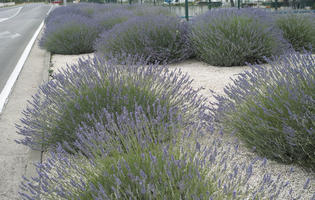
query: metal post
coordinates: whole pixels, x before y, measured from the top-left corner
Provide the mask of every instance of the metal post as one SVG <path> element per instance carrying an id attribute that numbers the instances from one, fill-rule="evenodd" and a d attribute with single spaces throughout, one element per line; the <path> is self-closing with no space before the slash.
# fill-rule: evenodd
<path id="1" fill-rule="evenodd" d="M 210 11 L 211 9 L 211 0 L 209 0 L 209 6 L 208 7 Z"/>
<path id="2" fill-rule="evenodd" d="M 238 8 L 239 10 L 241 5 L 239 4 L 241 4 L 240 0 L 238 0 Z"/>
<path id="3" fill-rule="evenodd" d="M 67 0 L 63 0 L 64 6 L 68 5 L 67 4 Z"/>
<path id="4" fill-rule="evenodd" d="M 189 21 L 189 17 L 188 8 L 188 0 L 185 0 L 185 17 L 187 21 Z"/>

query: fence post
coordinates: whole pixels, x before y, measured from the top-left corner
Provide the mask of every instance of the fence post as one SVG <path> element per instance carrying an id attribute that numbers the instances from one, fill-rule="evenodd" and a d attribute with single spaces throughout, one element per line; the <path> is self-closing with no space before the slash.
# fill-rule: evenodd
<path id="1" fill-rule="evenodd" d="M 185 0 L 185 17 L 187 21 L 189 21 L 189 17 L 188 8 L 188 0 Z"/>

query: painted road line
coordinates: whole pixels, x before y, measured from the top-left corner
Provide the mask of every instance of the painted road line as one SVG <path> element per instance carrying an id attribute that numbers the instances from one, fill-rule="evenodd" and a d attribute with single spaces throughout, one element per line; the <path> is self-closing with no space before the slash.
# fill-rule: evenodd
<path id="1" fill-rule="evenodd" d="M 19 7 L 18 11 L 13 15 L 11 17 L 7 18 L 0 18 L 0 22 L 3 22 L 8 20 L 18 15 L 22 9 L 24 7 Z"/>
<path id="2" fill-rule="evenodd" d="M 35 41 L 37 37 L 44 25 L 44 20 L 43 20 L 37 29 L 35 33 L 27 45 L 22 54 L 18 62 L 6 83 L 5 87 L 3 89 L 0 94 L 0 114 L 2 113 L 4 106 L 7 102 L 8 98 L 17 79 L 29 54 Z M 49 14 L 50 10 L 51 12 L 52 6 L 48 12 Z"/>
<path id="3" fill-rule="evenodd" d="M 8 31 L 4 31 L 6 32 L 0 32 L 0 39 L 7 39 L 5 38 L 13 39 L 21 36 L 21 34 L 17 33 L 12 33 Z"/>

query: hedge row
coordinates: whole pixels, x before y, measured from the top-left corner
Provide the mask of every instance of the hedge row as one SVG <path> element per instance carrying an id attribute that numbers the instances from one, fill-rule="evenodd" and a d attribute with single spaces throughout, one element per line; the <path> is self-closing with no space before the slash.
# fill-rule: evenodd
<path id="1" fill-rule="evenodd" d="M 290 49 L 295 49 L 296 51 L 311 50 L 315 43 L 315 14 L 295 14 L 275 15 L 264 10 L 247 8 L 241 9 L 214 9 L 194 18 L 188 23 L 175 16 L 165 7 L 132 6 L 89 4 L 80 4 L 56 8 L 46 20 L 46 29 L 41 41 L 41 46 L 52 53 L 67 54 L 75 54 L 95 52 L 102 55 L 124 59 L 126 55 L 140 55 L 149 59 L 152 63 L 162 61 L 168 63 L 180 61 L 194 56 L 203 61 L 216 66 L 238 66 L 256 62 L 264 62 L 264 57 L 280 56 Z"/>

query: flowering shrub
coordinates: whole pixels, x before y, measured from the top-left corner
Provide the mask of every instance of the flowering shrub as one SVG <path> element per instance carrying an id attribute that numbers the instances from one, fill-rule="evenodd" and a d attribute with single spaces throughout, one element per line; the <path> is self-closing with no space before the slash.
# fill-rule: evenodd
<path id="1" fill-rule="evenodd" d="M 102 12 L 97 12 L 94 16 L 94 18 L 98 24 L 99 28 L 104 31 L 105 30 L 110 30 L 114 25 L 119 24 L 126 21 L 134 16 L 133 12 L 130 11 L 126 9 L 119 9 L 117 8 L 106 12 L 100 13 Z"/>
<path id="2" fill-rule="evenodd" d="M 90 123 L 81 123 L 76 133 L 78 139 L 75 143 L 74 147 L 82 152 L 89 158 L 94 158 L 105 155 L 111 155 L 112 153 L 117 151 L 121 153 L 136 152 L 141 151 L 141 149 L 149 149 L 160 144 L 167 144 L 171 141 L 173 143 L 172 147 L 176 147 L 176 142 L 178 138 L 183 136 L 183 123 L 181 115 L 176 116 L 171 112 L 164 109 L 157 110 L 157 117 L 149 116 L 141 106 L 137 106 L 134 111 L 130 112 L 125 108 L 121 114 L 113 114 L 104 109 L 95 116 L 90 116 Z M 66 144 L 65 146 L 68 151 L 73 151 L 75 150 Z M 169 117 L 167 121 L 164 118 Z"/>
<path id="3" fill-rule="evenodd" d="M 95 7 L 92 6 L 95 4 L 89 4 L 82 3 L 78 4 L 72 4 L 65 6 L 61 6 L 54 9 L 50 12 L 50 14 L 46 17 L 45 22 L 47 23 L 51 20 L 59 16 L 64 15 L 78 15 L 86 17 L 91 17 L 92 12 L 88 10 L 90 10 Z M 88 11 L 85 11 L 86 10 Z"/>
<path id="4" fill-rule="evenodd" d="M 283 31 L 283 34 L 284 38 L 290 42 L 296 51 L 311 50 L 310 46 L 311 47 L 315 47 L 315 15 L 313 14 L 288 14 L 286 15 L 280 15 L 277 19 L 277 24 L 279 28 Z"/>
<path id="5" fill-rule="evenodd" d="M 219 112 L 218 119 L 226 129 L 236 130 L 236 133 L 250 148 L 254 148 L 257 153 L 263 156 L 286 163 L 296 163 L 303 167 L 314 170 L 315 164 L 315 156 L 314 152 L 315 144 L 315 126 L 314 122 L 315 114 L 315 60 L 314 56 L 307 54 L 292 53 L 275 62 L 270 62 L 271 68 L 267 68 L 259 66 L 254 66 L 251 72 L 246 72 L 240 75 L 238 79 L 234 80 L 234 85 L 230 85 L 224 89 L 227 97 L 217 97 L 219 109 L 214 112 Z"/>
<path id="6" fill-rule="evenodd" d="M 140 55 L 149 60 L 149 62 L 154 63 L 158 61 L 169 63 L 185 59 L 191 56 L 192 53 L 189 47 L 189 43 L 186 37 L 188 30 L 185 22 L 180 22 L 180 18 L 160 15 L 155 16 L 153 15 L 149 15 L 145 17 L 135 17 L 123 23 L 113 27 L 111 30 L 104 32 L 96 42 L 96 48 L 98 53 L 105 56 L 112 55 L 123 60 L 125 59 L 125 55 Z"/>
<path id="7" fill-rule="evenodd" d="M 211 65 L 220 66 L 230 66 L 243 65 L 248 62 L 252 63 L 260 61 L 264 61 L 264 57 L 268 57 L 281 54 L 287 47 L 286 43 L 283 39 L 281 33 L 274 27 L 270 14 L 258 9 L 249 9 L 214 9 L 202 15 L 195 18 L 192 23 L 192 30 L 190 36 L 191 42 L 197 57 Z"/>
<path id="8" fill-rule="evenodd" d="M 18 141 L 35 149 L 46 149 L 54 146 L 59 142 L 61 143 L 67 141 L 70 145 L 75 141 L 76 137 L 75 132 L 81 123 L 86 123 L 89 125 L 89 115 L 95 116 L 105 108 L 108 112 L 116 114 L 121 114 L 125 108 L 130 112 L 134 112 L 137 106 L 141 106 L 148 117 L 157 118 L 162 116 L 159 114 L 162 109 L 165 114 L 163 120 L 168 121 L 171 117 L 175 117 L 181 115 L 184 121 L 189 122 L 197 119 L 199 114 L 206 108 L 204 103 L 205 99 L 197 94 L 199 92 L 191 88 L 191 79 L 180 71 L 170 72 L 165 67 L 154 65 L 148 65 L 144 62 L 135 63 L 133 58 L 127 59 L 122 66 L 119 62 L 114 60 L 108 61 L 101 58 L 96 58 L 92 60 L 82 61 L 59 74 L 52 80 L 42 86 L 29 105 L 28 109 L 24 111 L 24 116 L 21 121 L 24 126 L 18 126 L 20 134 L 25 135 L 25 139 Z"/>
<path id="9" fill-rule="evenodd" d="M 77 155 L 69 155 L 59 146 L 56 153 L 52 153 L 43 164 L 37 164 L 38 177 L 30 179 L 25 178 L 20 188 L 24 191 L 20 192 L 22 199 L 78 199 L 86 200 L 101 199 L 187 199 L 240 199 L 272 198 L 295 199 L 294 191 L 288 192 L 291 184 L 279 177 L 274 177 L 267 173 L 262 180 L 253 179 L 260 183 L 255 186 L 250 183 L 254 170 L 259 167 L 263 168 L 266 163 L 265 159 L 261 162 L 256 159 L 248 165 L 241 163 L 234 162 L 233 158 L 237 158 L 238 150 L 238 144 L 228 144 L 223 142 L 221 138 L 213 139 L 210 146 L 203 148 L 199 142 L 190 142 L 200 139 L 205 140 L 205 138 L 199 138 L 200 135 L 205 135 L 197 123 L 186 128 L 183 137 L 173 140 L 171 145 L 160 143 L 151 137 L 151 122 L 144 120 L 136 120 L 127 112 L 116 118 L 123 121 L 123 127 L 117 126 L 109 132 L 106 124 L 96 121 L 98 129 L 94 130 L 82 128 L 79 132 L 76 146 L 81 149 L 84 154 L 91 155 L 88 161 L 85 156 Z M 183 135 L 181 129 L 173 129 L 172 134 L 177 135 Z M 136 118 L 147 118 L 143 114 L 135 113 Z M 109 145 L 103 144 L 114 144 L 109 152 Z M 122 146 L 133 147 L 122 150 Z M 135 136 L 134 131 L 136 129 L 140 130 Z M 304 188 L 309 189 L 309 183 Z M 114 137 L 112 131 L 116 133 Z"/>
<path id="10" fill-rule="evenodd" d="M 97 26 L 97 23 L 93 19 L 83 16 L 75 14 L 65 14 L 63 15 L 56 16 L 46 21 L 46 26 L 44 30 L 44 33 L 40 41 L 40 46 L 48 51 L 52 53 L 67 54 L 72 54 L 89 53 L 94 51 L 93 44 L 100 31 Z"/>
<path id="11" fill-rule="evenodd" d="M 142 6 L 136 5 L 138 6 L 130 6 L 127 9 L 131 10 L 136 16 L 140 16 L 155 15 L 173 16 L 177 16 L 168 8 L 159 6 L 155 6 L 141 5 Z"/>

